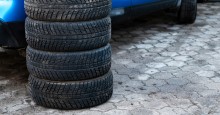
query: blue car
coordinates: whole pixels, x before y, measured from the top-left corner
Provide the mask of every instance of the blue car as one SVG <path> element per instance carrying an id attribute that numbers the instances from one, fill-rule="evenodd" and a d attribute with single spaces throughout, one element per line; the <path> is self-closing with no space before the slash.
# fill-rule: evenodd
<path id="1" fill-rule="evenodd" d="M 117 22 L 123 20 L 131 19 L 151 13 L 155 11 L 168 9 L 176 11 L 177 17 L 178 22 L 181 23 L 185 24 L 189 24 L 194 22 L 196 18 L 197 6 L 197 0 L 112 0 L 113 6 L 112 10 L 111 15 L 113 22 Z M 26 46 L 25 34 L 24 29 L 24 21 L 26 17 L 24 9 L 24 1 L 22 0 L 0 0 L 0 45 L 1 47 L 10 48 L 21 48 Z"/>

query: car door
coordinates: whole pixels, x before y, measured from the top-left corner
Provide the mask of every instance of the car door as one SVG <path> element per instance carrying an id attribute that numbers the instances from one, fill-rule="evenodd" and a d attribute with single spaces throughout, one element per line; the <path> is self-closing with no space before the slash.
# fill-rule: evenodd
<path id="1" fill-rule="evenodd" d="M 133 6 L 140 5 L 149 4 L 162 1 L 167 1 L 165 0 L 132 0 L 132 4 Z"/>
<path id="2" fill-rule="evenodd" d="M 26 16 L 25 17 L 24 5 L 24 1 L 20 0 L 0 0 L 0 20 L 3 20 L 5 22 L 13 22 L 24 21 L 24 20 Z"/>
<path id="3" fill-rule="evenodd" d="M 112 5 L 113 9 L 116 8 L 123 8 L 131 6 L 132 2 L 132 0 L 112 0 Z"/>
<path id="4" fill-rule="evenodd" d="M 131 18 L 131 14 L 132 0 L 112 0 L 112 8 L 111 15 L 113 23 L 117 23 L 122 21 L 125 20 L 129 20 Z"/>
<path id="5" fill-rule="evenodd" d="M 132 0 L 132 6 L 135 6 L 131 8 L 132 12 L 132 17 L 140 16 L 142 15 L 149 14 L 149 13 L 163 9 L 165 9 L 169 7 L 172 7 L 170 6 L 176 4 L 176 1 L 178 0 Z"/>

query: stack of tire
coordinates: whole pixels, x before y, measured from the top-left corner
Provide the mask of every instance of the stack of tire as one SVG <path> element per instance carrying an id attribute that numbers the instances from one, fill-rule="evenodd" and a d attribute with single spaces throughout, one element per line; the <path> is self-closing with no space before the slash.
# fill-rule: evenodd
<path id="1" fill-rule="evenodd" d="M 81 109 L 95 106 L 103 103 L 110 99 L 113 91 L 113 76 L 111 70 L 111 47 L 109 43 L 111 36 L 111 20 L 109 16 L 111 8 L 111 0 L 25 0 L 25 8 L 27 16 L 25 27 L 26 29 L 26 37 L 28 45 L 26 59 L 27 57 L 27 66 L 30 73 L 28 85 L 30 94 L 35 102 L 39 105 L 51 108 L 62 109 Z"/>

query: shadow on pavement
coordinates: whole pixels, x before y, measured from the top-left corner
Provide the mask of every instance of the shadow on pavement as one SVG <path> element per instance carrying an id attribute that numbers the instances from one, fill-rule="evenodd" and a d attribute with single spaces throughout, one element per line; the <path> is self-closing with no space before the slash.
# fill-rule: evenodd
<path id="1" fill-rule="evenodd" d="M 28 79 L 28 72 L 26 66 L 26 59 L 23 57 L 17 54 L 9 54 L 5 52 L 1 52 L 0 55 L 0 81 L 5 80 L 9 80 L 9 82 L 14 82 L 11 84 L 15 84 L 26 83 Z"/>

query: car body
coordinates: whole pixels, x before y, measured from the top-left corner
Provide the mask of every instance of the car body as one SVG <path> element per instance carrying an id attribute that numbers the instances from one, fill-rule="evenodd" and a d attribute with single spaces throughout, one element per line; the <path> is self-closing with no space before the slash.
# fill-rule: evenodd
<path id="1" fill-rule="evenodd" d="M 24 1 L 22 0 L 0 0 L 0 46 L 8 48 L 17 48 L 24 47 L 26 46 L 24 28 L 24 21 L 26 17 L 24 9 Z M 112 10 L 111 15 L 113 22 L 117 22 L 121 20 L 127 19 L 131 19 L 135 17 L 141 16 L 159 10 L 161 10 L 169 8 L 178 8 L 179 4 L 180 4 L 181 0 L 112 0 L 113 6 Z"/>

